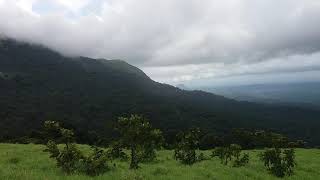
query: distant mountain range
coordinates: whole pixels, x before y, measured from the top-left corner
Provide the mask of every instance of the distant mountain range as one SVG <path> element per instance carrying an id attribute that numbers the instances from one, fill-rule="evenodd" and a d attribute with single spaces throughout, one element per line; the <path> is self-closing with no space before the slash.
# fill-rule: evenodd
<path id="1" fill-rule="evenodd" d="M 320 144 L 320 132 L 318 128 L 320 124 L 320 111 L 312 109 L 244 102 L 229 99 L 222 96 L 202 91 L 188 91 L 165 84 L 155 82 L 139 69 L 123 61 L 115 60 L 94 59 L 83 57 L 69 58 L 42 46 L 23 43 L 10 39 L 0 40 L 0 136 L 7 138 L 21 136 L 41 128 L 43 121 L 48 120 L 56 120 L 61 121 L 80 132 L 94 131 L 107 137 L 114 137 L 113 126 L 118 117 L 135 113 L 142 114 L 151 120 L 154 126 L 162 129 L 166 135 L 174 134 L 180 130 L 192 127 L 199 127 L 209 132 L 216 133 L 223 133 L 234 128 L 245 128 L 270 129 L 284 133 L 294 138 L 301 138 L 313 144 Z"/>
<path id="2" fill-rule="evenodd" d="M 246 101 L 264 103 L 283 105 L 287 105 L 303 107 L 308 108 L 315 108 L 320 109 L 320 82 L 297 82 L 295 83 L 271 84 L 260 84 L 246 85 L 236 86 L 214 87 L 206 87 L 201 89 L 230 98 L 242 101 Z"/>

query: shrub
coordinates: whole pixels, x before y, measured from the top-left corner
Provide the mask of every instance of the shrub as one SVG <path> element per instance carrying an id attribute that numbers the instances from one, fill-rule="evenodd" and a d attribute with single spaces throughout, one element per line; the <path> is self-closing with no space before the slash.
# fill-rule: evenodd
<path id="1" fill-rule="evenodd" d="M 141 162 L 150 162 L 155 160 L 156 158 L 156 149 L 159 149 L 164 142 L 164 139 L 160 130 L 156 129 L 152 130 L 146 140 L 148 143 L 144 143 L 140 150 L 139 158 Z"/>
<path id="2" fill-rule="evenodd" d="M 112 143 L 111 147 L 108 149 L 107 154 L 108 158 L 112 160 L 115 159 L 126 160 L 128 159 L 128 155 L 123 151 L 123 145 L 119 142 L 118 141 L 113 143 Z"/>
<path id="3" fill-rule="evenodd" d="M 93 152 L 88 157 L 84 156 L 80 150 L 76 146 L 73 142 L 74 136 L 73 131 L 67 129 L 61 128 L 59 123 L 52 121 L 46 121 L 45 126 L 48 135 L 55 135 L 53 136 L 49 136 L 49 140 L 47 143 L 47 147 L 44 151 L 50 153 L 50 158 L 54 158 L 57 162 L 57 166 L 64 172 L 68 174 L 76 172 L 80 172 L 92 176 L 98 175 L 104 172 L 108 169 L 107 166 L 107 157 L 103 151 L 95 147 L 93 148 Z M 61 151 L 58 147 L 56 141 L 53 140 L 56 138 L 65 144 Z"/>
<path id="4" fill-rule="evenodd" d="M 96 147 L 93 147 L 93 152 L 88 156 L 83 158 L 80 162 L 80 171 L 88 175 L 92 176 L 96 176 L 102 174 L 108 170 L 107 162 L 107 158 L 109 158 L 105 155 L 104 151 Z"/>
<path id="5" fill-rule="evenodd" d="M 241 158 L 235 159 L 233 166 L 235 167 L 239 167 L 244 166 L 249 163 L 249 155 L 245 153 Z"/>
<path id="6" fill-rule="evenodd" d="M 243 154 L 242 158 L 241 155 L 241 146 L 236 144 L 231 144 L 230 146 L 224 147 L 219 147 L 217 148 L 213 151 L 211 156 L 213 157 L 217 157 L 221 160 L 221 164 L 227 165 L 230 161 L 234 160 L 233 162 L 233 166 L 236 167 L 238 167 L 246 165 L 249 161 L 249 155 L 247 154 Z"/>
<path id="7" fill-rule="evenodd" d="M 78 170 L 77 167 L 79 165 L 79 161 L 84 158 L 84 157 L 80 151 L 79 151 L 75 145 L 76 144 L 69 144 L 69 145 L 64 147 L 60 152 L 58 156 L 55 158 L 57 162 L 57 166 L 61 168 L 62 170 L 68 174 L 75 172 Z"/>
<path id="8" fill-rule="evenodd" d="M 273 174 L 278 177 L 283 177 L 287 175 L 289 176 L 293 174 L 293 169 L 296 165 L 295 158 L 295 154 L 294 149 L 288 149 L 282 150 L 278 148 L 272 148 L 274 149 L 269 149 L 264 152 L 260 154 L 260 158 L 264 163 L 264 165 L 267 169 L 269 171 Z"/>
<path id="9" fill-rule="evenodd" d="M 146 119 L 141 116 L 137 115 L 132 115 L 129 117 L 120 117 L 118 121 L 118 125 L 117 129 L 121 135 L 121 140 L 120 138 L 121 143 L 124 147 L 129 148 L 131 152 L 130 169 L 137 169 L 140 161 L 148 159 L 148 160 L 153 159 L 156 157 L 155 153 L 155 149 L 161 146 L 163 138 L 161 130 L 153 129 L 150 123 Z"/>
<path id="10" fill-rule="evenodd" d="M 184 164 L 191 165 L 198 161 L 199 161 L 204 159 L 203 153 L 200 157 L 196 155 L 196 150 L 199 149 L 199 141 L 200 131 L 197 127 L 196 129 L 191 129 L 188 131 L 184 132 L 180 132 L 177 136 L 177 143 L 174 152 L 174 158 Z"/>

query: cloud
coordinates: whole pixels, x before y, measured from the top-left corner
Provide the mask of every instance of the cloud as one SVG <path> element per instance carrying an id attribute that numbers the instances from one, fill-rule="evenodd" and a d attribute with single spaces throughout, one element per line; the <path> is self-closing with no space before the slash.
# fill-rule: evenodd
<path id="1" fill-rule="evenodd" d="M 30 42 L 43 44 L 67 55 L 78 56 L 77 55 L 110 59 L 123 59 L 143 69 L 153 78 L 157 80 L 170 83 L 200 79 L 217 78 L 250 74 L 261 74 L 281 72 L 299 72 L 319 70 L 320 33 L 320 2 L 313 0 L 300 1 L 296 0 L 273 0 L 251 1 L 227 0 L 223 1 L 213 0 L 164 0 L 158 1 L 152 0 L 42 0 L 0 0 L 0 34 Z"/>

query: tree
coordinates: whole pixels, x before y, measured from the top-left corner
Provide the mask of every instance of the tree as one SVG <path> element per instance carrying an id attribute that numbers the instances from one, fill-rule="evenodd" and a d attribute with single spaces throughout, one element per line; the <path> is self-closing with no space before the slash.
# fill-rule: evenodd
<path id="1" fill-rule="evenodd" d="M 249 155 L 245 153 L 244 153 L 242 157 L 241 154 L 242 149 L 240 145 L 235 144 L 231 144 L 231 145 L 224 147 L 219 147 L 217 148 L 213 151 L 211 156 L 213 157 L 217 157 L 221 160 L 221 164 L 227 165 L 229 161 L 235 160 L 233 162 L 233 167 L 238 167 L 246 165 L 249 161 Z"/>
<path id="2" fill-rule="evenodd" d="M 287 175 L 289 176 L 293 174 L 293 169 L 296 165 L 295 158 L 295 154 L 294 149 L 288 149 L 282 150 L 279 148 L 272 148 L 274 149 L 269 149 L 265 151 L 260 154 L 260 158 L 264 163 L 264 165 L 267 169 L 269 171 L 273 174 L 278 177 L 283 177 Z"/>
<path id="3" fill-rule="evenodd" d="M 185 164 L 191 165 L 198 161 L 199 159 L 204 160 L 203 155 L 197 156 L 196 151 L 199 147 L 200 133 L 200 129 L 198 128 L 193 128 L 195 129 L 191 129 L 185 132 L 181 132 L 177 134 L 177 143 L 174 152 L 174 157 L 175 159 L 180 161 Z"/>
<path id="4" fill-rule="evenodd" d="M 74 135 L 73 131 L 68 129 L 62 128 L 58 122 L 52 121 L 45 121 L 44 128 L 45 126 L 45 134 L 49 136 L 46 137 L 49 139 L 47 143 L 47 148 L 43 151 L 50 152 L 50 158 L 54 158 L 57 162 L 57 166 L 61 168 L 65 173 L 69 174 L 75 172 L 82 172 L 86 174 L 91 176 L 95 176 L 103 173 L 108 170 L 107 161 L 107 157 L 104 152 L 104 151 L 96 147 L 93 148 L 93 152 L 88 156 L 83 155 L 83 153 L 75 146 L 77 145 L 73 143 L 74 139 Z M 57 145 L 57 141 L 66 144 L 61 151 Z"/>
<path id="5" fill-rule="evenodd" d="M 62 128 L 58 122 L 52 121 L 45 121 L 44 125 L 46 134 L 48 135 L 49 140 L 47 144 L 47 149 L 45 149 L 45 151 L 50 153 L 50 158 L 54 158 L 57 162 L 57 166 L 59 167 L 65 172 L 69 174 L 75 171 L 76 171 L 77 166 L 79 161 L 84 158 L 84 157 L 80 151 L 78 150 L 73 142 L 74 136 L 73 131 L 68 129 Z M 65 144 L 65 147 L 60 151 L 57 145 L 57 141 L 59 141 Z"/>
<path id="6" fill-rule="evenodd" d="M 117 130 L 120 132 L 121 138 L 120 140 L 124 147 L 128 148 L 131 152 L 131 156 L 130 169 L 136 169 L 139 167 L 138 165 L 141 160 L 141 156 L 146 156 L 150 155 L 155 156 L 154 151 L 155 148 L 160 146 L 162 137 L 161 130 L 153 129 L 150 123 L 146 119 L 141 116 L 137 115 L 132 115 L 128 117 L 119 117 L 118 122 Z M 139 158 L 139 151 L 143 152 Z"/>

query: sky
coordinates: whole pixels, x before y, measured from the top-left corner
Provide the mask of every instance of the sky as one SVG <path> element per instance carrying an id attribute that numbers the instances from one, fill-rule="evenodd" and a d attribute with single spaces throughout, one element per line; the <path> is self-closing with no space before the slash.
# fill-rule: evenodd
<path id="1" fill-rule="evenodd" d="M 32 43 L 42 44 L 68 56 L 85 56 L 94 58 L 121 59 L 140 68 L 154 80 L 175 85 L 182 83 L 191 86 L 206 86 L 240 84 L 306 81 L 320 81 L 320 0 L 226 0 L 222 1 L 218 0 L 0 0 L 0 36 L 13 38 Z"/>

